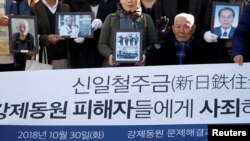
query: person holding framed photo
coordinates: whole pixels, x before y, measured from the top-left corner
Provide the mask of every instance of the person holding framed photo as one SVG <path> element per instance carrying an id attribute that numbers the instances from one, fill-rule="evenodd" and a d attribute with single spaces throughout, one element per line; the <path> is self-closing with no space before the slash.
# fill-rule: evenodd
<path id="1" fill-rule="evenodd" d="M 59 12 L 70 12 L 70 7 L 67 5 L 57 0 L 39 0 L 39 1 L 31 6 L 31 14 L 37 17 L 38 21 L 37 23 L 38 27 L 39 41 L 40 48 L 39 53 L 39 62 L 42 62 L 50 64 L 53 66 L 53 69 L 68 69 L 70 66 L 69 54 L 68 50 L 69 46 L 68 41 L 67 39 L 63 38 L 56 34 L 56 13 Z"/>
<path id="2" fill-rule="evenodd" d="M 99 53 L 98 48 L 98 43 L 100 35 L 101 30 L 103 26 L 103 23 L 106 18 L 108 14 L 113 13 L 117 10 L 117 6 L 118 0 L 62 0 L 62 1 L 70 6 L 71 12 L 90 12 L 94 14 L 91 24 L 91 28 L 92 28 L 94 32 L 94 36 L 91 38 L 85 38 L 81 37 L 73 39 L 70 39 L 69 43 L 71 47 L 69 48 L 71 64 L 71 68 L 94 68 L 101 67 L 104 59 L 104 57 Z M 83 35 L 85 34 L 81 31 L 80 31 L 79 35 Z M 81 27 L 79 25 L 79 28 L 83 28 Z"/>
<path id="3" fill-rule="evenodd" d="M 104 22 L 99 41 L 98 47 L 99 51 L 105 58 L 103 65 L 105 67 L 130 66 L 144 66 L 146 62 L 146 56 L 148 56 L 150 48 L 155 45 L 155 41 L 156 33 L 154 24 L 152 19 L 150 15 L 141 12 L 141 1 L 139 0 L 120 0 L 120 3 L 118 4 L 118 8 L 116 13 L 110 14 L 109 15 Z M 116 32 L 115 31 L 119 30 L 133 30 L 137 31 L 138 30 L 142 30 L 143 34 L 142 39 L 142 55 L 141 60 L 135 63 L 120 63 L 116 62 L 114 58 L 115 51 L 114 41 L 116 36 Z"/>
<path id="4" fill-rule="evenodd" d="M 220 4 L 228 6 L 232 5 L 235 6 L 235 4 L 242 4 L 244 10 L 244 8 L 248 3 L 248 1 L 246 0 L 211 0 L 206 9 L 205 21 L 203 27 L 203 38 L 205 43 L 204 45 L 208 48 L 208 52 L 207 53 L 209 54 L 208 59 L 207 57 L 209 63 L 231 63 L 232 61 L 231 56 L 232 38 L 226 38 L 222 39 L 217 35 L 213 33 L 212 28 L 213 12 L 213 8 L 214 4 L 219 3 L 217 4 L 222 3 Z M 238 14 L 239 14 L 240 17 L 240 11 Z"/>
<path id="5" fill-rule="evenodd" d="M 4 0 L 0 2 L 2 7 L 0 7 L 0 26 L 3 26 L 3 28 L 7 28 L 9 21 L 9 16 L 7 15 L 30 15 L 30 11 L 28 3 L 28 0 Z M 9 53 L 9 51 L 5 52 L 7 53 L 0 52 L 0 71 L 17 71 L 24 70 L 25 66 L 25 62 L 21 61 L 26 58 L 26 54 L 16 53 Z M 8 46 L 8 49 L 5 50 L 9 50 L 9 45 L 7 42 L 5 46 Z M 8 30 L 5 32 L 9 32 Z M 22 58 L 21 60 L 19 59 Z"/>
<path id="6" fill-rule="evenodd" d="M 213 7 L 214 3 L 223 3 L 231 5 L 229 4 L 232 3 L 230 4 L 241 3 L 243 4 L 243 10 L 245 5 L 246 6 L 249 2 L 246 0 L 214 0 L 210 1 L 210 2 L 207 7 L 206 13 L 207 13 L 205 17 L 205 23 L 203 27 L 203 37 L 205 41 L 205 42 L 210 43 L 215 43 L 219 41 L 217 40 L 219 36 L 215 34 L 210 31 L 211 27 L 211 23 L 213 12 Z"/>

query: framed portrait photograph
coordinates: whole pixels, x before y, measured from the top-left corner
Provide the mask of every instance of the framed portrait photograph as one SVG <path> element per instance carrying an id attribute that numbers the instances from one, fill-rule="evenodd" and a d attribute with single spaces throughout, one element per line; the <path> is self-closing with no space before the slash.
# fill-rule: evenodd
<path id="1" fill-rule="evenodd" d="M 94 32 L 91 26 L 92 21 L 94 16 L 94 13 L 92 12 L 60 12 L 56 14 L 56 33 L 62 37 L 67 38 L 75 38 L 80 37 L 89 38 L 93 38 L 94 34 Z"/>
<path id="2" fill-rule="evenodd" d="M 218 2 L 214 2 L 213 4 L 213 8 L 211 24 L 211 32 L 219 36 L 218 37 L 218 38 L 223 39 L 232 39 L 233 35 L 235 30 L 238 25 L 240 17 L 242 13 L 243 3 L 228 3 Z"/>
<path id="3" fill-rule="evenodd" d="M 35 16 L 15 16 L 11 15 L 13 16 L 9 16 L 9 40 L 10 52 L 13 53 L 27 53 L 30 51 L 34 52 L 38 52 L 38 46 L 37 20 Z"/>
<path id="4" fill-rule="evenodd" d="M 118 63 L 133 63 L 138 62 L 142 60 L 142 51 L 143 37 L 142 35 L 143 31 L 141 30 L 131 30 L 125 29 L 127 30 L 115 30 L 114 45 L 113 44 L 114 50 L 114 55 L 113 53 L 114 59 L 114 61 Z"/>

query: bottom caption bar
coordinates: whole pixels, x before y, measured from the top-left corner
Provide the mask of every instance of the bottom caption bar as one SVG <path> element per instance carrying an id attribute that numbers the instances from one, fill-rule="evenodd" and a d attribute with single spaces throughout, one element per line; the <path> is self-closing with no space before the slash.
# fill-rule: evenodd
<path id="1" fill-rule="evenodd" d="M 208 125 L 208 141 L 213 141 L 217 139 L 239 139 L 239 141 L 249 141 L 250 139 L 250 124 L 237 125 L 233 124 L 227 125 L 221 124 L 218 124 L 214 125 Z"/>

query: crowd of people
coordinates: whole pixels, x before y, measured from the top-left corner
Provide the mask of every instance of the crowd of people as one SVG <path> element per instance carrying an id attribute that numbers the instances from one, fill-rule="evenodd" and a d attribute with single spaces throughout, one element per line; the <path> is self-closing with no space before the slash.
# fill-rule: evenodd
<path id="1" fill-rule="evenodd" d="M 31 55 L 39 56 L 38 60 L 52 65 L 54 69 L 111 67 L 130 66 L 161 65 L 196 64 L 221 63 L 230 63 L 234 62 L 241 65 L 245 62 L 250 61 L 250 51 L 249 47 L 250 43 L 249 37 L 250 31 L 250 6 L 247 0 L 158 0 L 17 0 L 5 0 L 0 2 L 0 29 L 8 26 L 10 15 L 23 15 L 36 16 L 38 33 L 29 37 L 37 36 L 39 43 L 39 51 L 38 55 L 30 52 L 1 53 L 0 49 L 0 71 L 18 71 L 25 70 L 25 60 L 30 58 Z M 115 37 L 116 31 L 124 31 L 142 31 L 141 42 L 141 50 L 140 61 L 134 62 L 125 61 L 125 63 L 117 62 L 115 59 L 117 54 L 115 52 L 116 42 L 122 44 Z M 72 24 L 72 17 L 64 17 L 64 23 L 60 28 L 60 32 L 58 36 L 56 29 L 56 18 L 58 12 L 93 12 L 94 16 L 91 23 L 91 27 L 95 33 L 93 38 L 77 36 L 81 25 Z M 220 9 L 215 17 L 219 17 L 217 18 L 219 25 L 212 28 L 213 2 L 234 3 L 239 3 L 243 5 L 243 14 L 239 16 L 239 22 L 236 28 L 233 24 L 236 16 L 236 11 L 229 6 Z M 25 42 L 26 38 L 17 32 L 13 39 Z M 20 31 L 29 25 L 24 22 L 19 25 Z M 71 36 L 70 38 L 64 37 L 59 35 Z"/>

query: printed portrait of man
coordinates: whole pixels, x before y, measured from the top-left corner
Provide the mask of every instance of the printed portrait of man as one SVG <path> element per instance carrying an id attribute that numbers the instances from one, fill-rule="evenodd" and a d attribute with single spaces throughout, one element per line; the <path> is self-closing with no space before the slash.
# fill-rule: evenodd
<path id="1" fill-rule="evenodd" d="M 218 35 L 219 38 L 226 38 L 224 39 L 232 38 L 235 30 L 236 28 L 235 22 L 237 22 L 236 14 L 238 18 L 239 11 L 237 12 L 233 7 L 229 6 L 225 6 L 218 10 L 217 14 L 214 19 L 218 24 L 214 26 L 213 30 L 212 30 L 214 34 Z"/>

